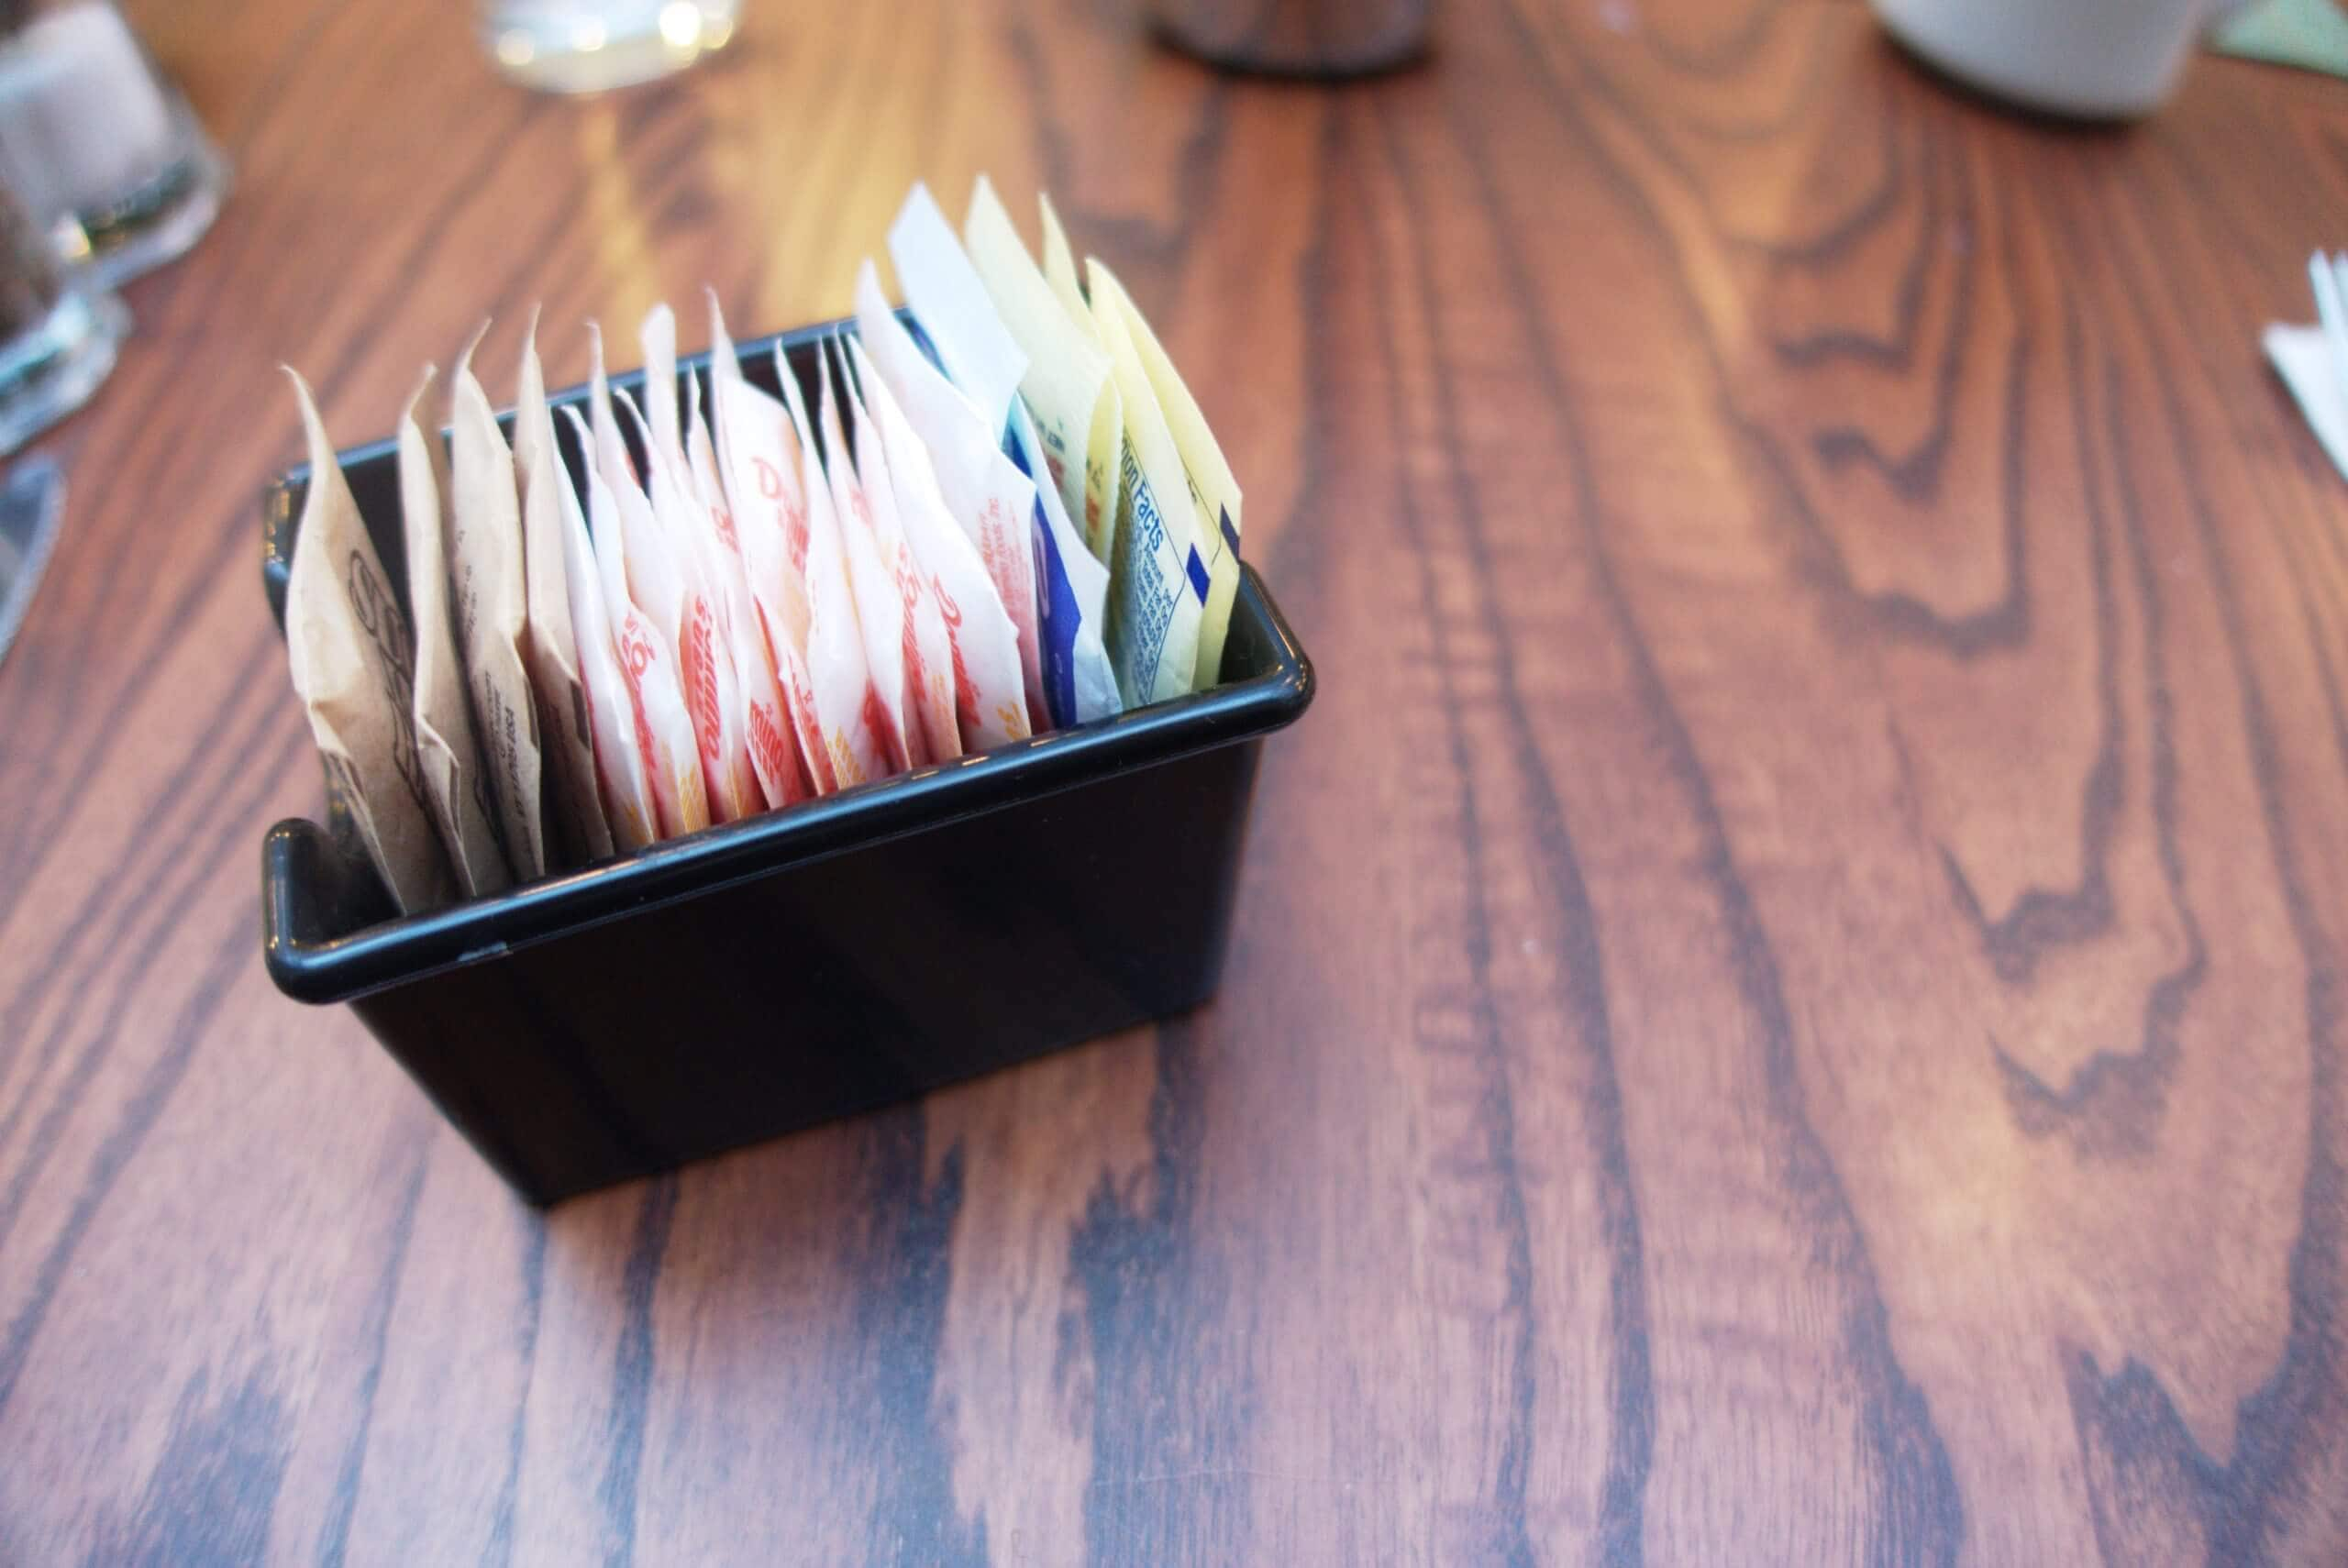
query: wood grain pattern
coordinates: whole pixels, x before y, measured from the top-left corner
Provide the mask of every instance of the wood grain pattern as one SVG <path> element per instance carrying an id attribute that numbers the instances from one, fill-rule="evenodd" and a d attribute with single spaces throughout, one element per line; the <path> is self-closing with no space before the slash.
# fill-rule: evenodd
<path id="1" fill-rule="evenodd" d="M 142 329 L 96 406 L 51 437 L 73 485 L 66 537 L 0 684 L 0 1552 L 6 1563 L 2280 1562 L 2348 1561 L 2348 501 L 2254 354 L 2261 323 L 2307 314 L 2299 266 L 2348 199 L 2348 99 L 2336 83 L 2207 60 L 2171 110 L 2133 131 L 2081 131 L 2001 116 L 1907 64 L 1844 0 L 1465 0 L 1445 9 L 1431 69 L 1338 92 L 1226 82 L 1149 49 L 1126 0 L 752 6 L 738 50 L 687 82 L 595 103 L 538 101 L 493 82 L 451 7 L 295 0 L 133 6 L 239 164 L 238 194 L 198 254 L 130 292 Z M 980 167 L 1018 204 L 1041 182 L 1152 312 L 1248 484 L 1251 547 L 1324 671 L 1316 711 L 1268 755 L 1225 991 L 1199 1016 L 537 1217 L 518 1208 L 348 1016 L 278 999 L 255 955 L 254 846 L 270 820 L 316 806 L 316 773 L 252 573 L 256 488 L 296 445 L 275 364 L 299 363 L 346 442 L 387 431 L 415 371 L 494 313 L 486 364 L 509 361 L 526 304 L 545 301 L 555 383 L 585 372 L 584 316 L 620 324 L 712 281 L 745 333 L 835 315 L 911 178 L 958 197 Z"/>

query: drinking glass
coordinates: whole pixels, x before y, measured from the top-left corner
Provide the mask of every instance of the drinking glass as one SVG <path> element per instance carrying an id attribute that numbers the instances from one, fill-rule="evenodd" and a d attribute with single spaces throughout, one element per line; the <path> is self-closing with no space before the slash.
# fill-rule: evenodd
<path id="1" fill-rule="evenodd" d="M 127 315 L 117 300 L 68 277 L 46 234 L 11 191 L 0 186 L 0 454 L 10 451 L 86 401 L 114 366 L 117 346 L 127 326 Z"/>
<path id="2" fill-rule="evenodd" d="M 63 512 L 65 487 L 61 470 L 52 457 L 37 453 L 12 467 L 0 482 L 0 659 L 4 659 L 27 613 L 54 544 Z"/>
<path id="3" fill-rule="evenodd" d="M 211 225 L 227 187 L 227 168 L 179 91 L 157 69 L 109 0 L 0 0 L 0 176 L 35 219 L 50 230 L 55 245 L 98 288 L 109 287 L 183 253 Z"/>
<path id="4" fill-rule="evenodd" d="M 478 21 L 482 45 L 497 66 L 513 79 L 535 89 L 560 93 L 589 93 L 647 82 L 683 69 L 729 43 L 736 29 L 740 0 L 479 0 Z"/>

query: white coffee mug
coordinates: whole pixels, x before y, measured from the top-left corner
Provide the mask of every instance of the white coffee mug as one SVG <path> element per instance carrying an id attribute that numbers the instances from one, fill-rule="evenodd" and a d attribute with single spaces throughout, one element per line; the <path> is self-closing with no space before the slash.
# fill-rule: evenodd
<path id="1" fill-rule="evenodd" d="M 2132 118 L 2149 113 L 2165 101 L 2214 12 L 2226 7 L 2208 0 L 1871 0 L 1885 28 L 1916 54 L 1960 82 L 2032 108 L 2079 117 Z"/>

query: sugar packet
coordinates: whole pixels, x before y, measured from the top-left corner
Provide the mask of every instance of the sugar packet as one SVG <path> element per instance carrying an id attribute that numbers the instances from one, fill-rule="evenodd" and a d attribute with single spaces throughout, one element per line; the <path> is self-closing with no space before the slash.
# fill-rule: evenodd
<path id="1" fill-rule="evenodd" d="M 508 885 L 512 878 L 498 835 L 490 780 L 480 754 L 452 619 L 443 531 L 443 497 L 448 494 L 447 466 L 437 434 L 426 432 L 417 414 L 435 375 L 428 366 L 402 414 L 396 436 L 400 497 L 415 650 L 414 716 L 419 757 L 437 828 L 460 889 L 469 898 L 497 892 Z"/>
<path id="2" fill-rule="evenodd" d="M 414 727 L 411 634 L 339 466 L 306 383 L 289 368 L 305 426 L 310 475 L 286 590 L 285 626 L 290 670 L 329 778 L 340 797 L 362 846 L 402 913 L 416 913 L 448 901 L 454 886 L 433 821 Z"/>

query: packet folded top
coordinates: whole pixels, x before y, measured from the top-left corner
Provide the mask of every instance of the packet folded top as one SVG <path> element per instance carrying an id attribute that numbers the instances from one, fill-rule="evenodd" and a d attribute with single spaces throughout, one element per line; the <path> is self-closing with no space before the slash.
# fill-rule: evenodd
<path id="1" fill-rule="evenodd" d="M 289 369 L 304 423 L 311 473 L 290 569 L 284 605 L 289 668 L 327 774 L 349 814 L 349 824 L 400 911 L 410 914 L 432 909 L 450 899 L 455 886 L 433 820 L 415 733 L 413 639 L 305 382 Z"/>
<path id="2" fill-rule="evenodd" d="M 593 862 L 610 856 L 616 846 L 600 800 L 590 709 L 570 596 L 569 547 L 562 530 L 580 508 L 556 440 L 535 339 L 537 315 L 534 309 L 526 330 L 514 426 L 515 463 L 521 485 L 526 607 L 526 662 L 538 712 L 547 782 L 545 801 L 568 864 Z"/>
<path id="3" fill-rule="evenodd" d="M 1018 635 L 975 544 L 958 524 L 943 496 L 927 451 L 857 339 L 849 345 L 890 478 L 906 543 L 935 599 L 947 635 L 957 725 L 964 752 L 980 752 L 1031 734 L 1024 703 Z"/>
<path id="4" fill-rule="evenodd" d="M 1072 315 L 1029 253 L 990 182 L 982 173 L 976 182 L 965 220 L 963 243 L 1006 327 L 1027 354 L 1027 366 L 1018 386 L 1035 422 L 1054 480 L 1068 511 L 1080 520 L 1087 548 L 1105 566 L 1111 553 L 1108 531 L 1114 520 L 1123 415 L 1109 357 L 1093 331 L 1089 315 Z"/>
<path id="5" fill-rule="evenodd" d="M 810 531 L 801 458 L 786 408 L 742 378 L 720 321 L 716 326 L 718 348 L 714 353 L 713 395 L 716 452 L 759 636 L 766 644 L 808 787 L 817 796 L 837 790 L 808 663 L 808 643 L 812 622 L 803 568 Z"/>
<path id="6" fill-rule="evenodd" d="M 872 683 L 846 559 L 846 547 L 823 450 L 815 440 L 796 376 L 778 350 L 777 371 L 803 460 L 806 514 L 804 549 L 799 556 L 808 611 L 807 664 L 830 769 L 838 789 L 886 777 L 893 768 L 891 748 L 882 737 L 883 714 Z"/>
<path id="7" fill-rule="evenodd" d="M 736 667 L 748 750 L 757 786 L 769 808 L 791 805 L 812 793 L 802 764 L 772 652 L 759 624 L 731 502 L 721 477 L 715 442 L 694 380 L 686 417 L 686 445 L 698 511 L 698 536 L 705 558 L 705 574 L 715 586 L 722 632 Z"/>
<path id="8" fill-rule="evenodd" d="M 468 898 L 494 893 L 510 884 L 511 875 L 496 826 L 495 806 L 474 734 L 471 704 L 452 625 L 442 527 L 442 496 L 447 493 L 447 468 L 436 438 L 425 432 L 417 414 L 435 375 L 428 366 L 402 414 L 396 436 L 399 488 L 415 645 L 414 716 L 420 760 L 433 816 L 460 890 Z"/>
<path id="9" fill-rule="evenodd" d="M 1096 292 L 1106 287 L 1130 334 L 1130 340 L 1181 461 L 1195 514 L 1195 546 L 1210 583 L 1202 609 L 1191 690 L 1205 690 L 1216 683 L 1239 575 L 1241 492 L 1231 469 L 1197 403 L 1147 322 L 1109 271 L 1095 259 Z"/>
<path id="10" fill-rule="evenodd" d="M 458 637 L 472 696 L 475 732 L 489 775 L 503 841 L 515 877 L 525 881 L 539 878 L 548 868 L 541 813 L 541 765 L 537 711 L 524 658 L 527 611 L 520 510 L 512 455 L 471 363 L 486 323 L 460 355 L 451 382 L 450 446 L 453 498 L 444 515 Z"/>
<path id="11" fill-rule="evenodd" d="M 888 235 L 892 258 L 924 334 L 955 387 L 975 410 L 990 437 L 1034 489 L 1023 516 L 1027 519 L 1036 590 L 1041 706 L 1038 723 L 1058 727 L 1114 715 L 1124 703 L 1105 647 L 1102 624 L 1110 573 L 1072 523 L 1020 388 L 1031 376 L 1029 356 L 1002 319 L 984 281 L 925 184 L 915 183 Z"/>
<path id="12" fill-rule="evenodd" d="M 1050 724 L 1045 694 L 1033 546 L 1036 486 L 1001 450 L 998 436 L 977 408 L 924 353 L 880 293 L 876 271 L 869 260 L 860 271 L 854 297 L 862 349 L 923 447 L 947 509 L 976 550 L 1016 634 L 1023 679 L 1017 727 L 1022 734 Z"/>
<path id="13" fill-rule="evenodd" d="M 840 381 L 855 425 L 854 452 L 858 472 L 870 500 L 875 548 L 902 608 L 902 656 L 909 749 L 917 730 L 926 761 L 948 761 L 962 755 L 949 633 L 929 577 L 907 535 L 896 480 L 890 468 L 883 436 L 861 392 L 861 378 L 855 365 L 844 365 Z"/>

